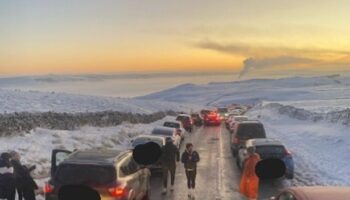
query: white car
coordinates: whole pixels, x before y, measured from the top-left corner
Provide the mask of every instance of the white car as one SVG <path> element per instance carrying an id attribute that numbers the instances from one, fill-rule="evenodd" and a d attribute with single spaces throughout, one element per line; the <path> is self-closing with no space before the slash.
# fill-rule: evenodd
<path id="1" fill-rule="evenodd" d="M 130 140 L 131 144 L 131 147 L 134 148 L 138 145 L 143 144 L 150 142 L 154 142 L 160 146 L 161 147 L 163 147 L 164 146 L 166 142 L 166 137 L 164 136 L 152 135 L 148 135 L 142 134 L 144 135 L 139 135 Z"/>
<path id="2" fill-rule="evenodd" d="M 234 132 L 235 126 L 236 128 L 235 124 L 238 122 L 247 121 L 248 119 L 248 117 L 246 116 L 239 115 L 237 116 L 232 116 L 230 121 L 228 125 L 227 124 L 228 128 L 228 129 L 231 133 Z"/>
<path id="3" fill-rule="evenodd" d="M 172 121 L 165 121 L 163 124 L 164 127 L 167 127 L 179 129 L 181 131 L 180 135 L 181 133 L 181 140 L 184 140 L 186 131 L 184 128 L 182 123 L 178 121 L 174 121 L 176 120 Z"/>
<path id="4" fill-rule="evenodd" d="M 165 137 L 169 137 L 172 138 L 174 144 L 179 148 L 181 144 L 181 136 L 179 136 L 175 133 L 177 133 L 177 129 L 176 128 L 166 127 L 162 126 L 164 127 L 157 127 L 153 129 L 151 135 L 161 136 Z"/>

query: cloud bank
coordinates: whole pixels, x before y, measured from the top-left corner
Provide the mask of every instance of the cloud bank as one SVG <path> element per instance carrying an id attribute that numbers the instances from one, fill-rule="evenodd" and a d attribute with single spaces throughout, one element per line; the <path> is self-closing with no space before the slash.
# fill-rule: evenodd
<path id="1" fill-rule="evenodd" d="M 239 43 L 221 43 L 209 40 L 205 40 L 207 41 L 202 41 L 195 44 L 195 47 L 202 49 L 210 50 L 231 55 L 240 55 L 247 58 L 243 61 L 243 68 L 239 74 L 239 79 L 246 75 L 251 71 L 265 68 L 276 67 L 281 67 L 299 65 L 313 66 L 320 65 L 329 65 L 350 64 L 350 59 L 342 59 L 340 63 L 339 57 L 350 58 L 350 51 L 332 50 L 328 49 L 314 48 L 296 48 L 280 46 L 280 47 L 273 46 L 271 47 L 266 46 L 252 45 Z M 333 60 L 330 58 L 335 58 Z"/>

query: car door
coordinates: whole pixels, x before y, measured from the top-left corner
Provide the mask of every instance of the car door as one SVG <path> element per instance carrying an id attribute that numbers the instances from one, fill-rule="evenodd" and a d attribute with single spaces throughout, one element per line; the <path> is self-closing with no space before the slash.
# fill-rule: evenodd
<path id="1" fill-rule="evenodd" d="M 57 169 L 57 166 L 66 159 L 68 158 L 68 157 L 72 152 L 67 150 L 55 149 L 53 151 L 52 149 L 51 160 L 51 177 L 53 177 L 54 176 Z"/>
<path id="2" fill-rule="evenodd" d="M 142 181 L 141 175 L 138 170 L 140 170 L 139 169 L 136 163 L 133 159 L 131 153 L 127 153 L 129 154 L 123 158 L 118 166 L 118 172 L 119 180 L 125 183 L 126 187 L 131 191 L 132 191 L 129 197 L 133 199 L 139 199 L 139 196 L 141 196 L 142 191 L 141 187 Z"/>

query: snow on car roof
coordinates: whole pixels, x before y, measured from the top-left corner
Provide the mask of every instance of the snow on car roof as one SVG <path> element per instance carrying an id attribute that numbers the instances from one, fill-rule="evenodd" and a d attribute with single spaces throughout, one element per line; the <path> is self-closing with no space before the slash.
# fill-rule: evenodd
<path id="1" fill-rule="evenodd" d="M 181 116 L 190 117 L 190 115 L 188 114 L 180 114 L 177 116 Z"/>
<path id="2" fill-rule="evenodd" d="M 239 124 L 263 124 L 258 120 L 244 120 L 246 121 L 239 122 Z"/>
<path id="3" fill-rule="evenodd" d="M 174 120 L 168 120 L 163 123 L 172 123 L 181 124 L 181 122 Z"/>
<path id="4" fill-rule="evenodd" d="M 244 115 L 238 115 L 238 116 L 234 116 L 234 118 L 247 118 L 248 119 L 248 116 L 244 116 Z M 257 121 L 257 120 L 253 120 L 253 121 Z M 251 121 L 252 121 L 252 120 Z"/>
<path id="5" fill-rule="evenodd" d="M 247 144 L 250 146 L 262 146 L 269 145 L 284 146 L 279 140 L 268 138 L 258 138 L 254 139 L 251 139 L 247 141 Z"/>
<path id="6" fill-rule="evenodd" d="M 166 136 L 158 135 L 148 135 L 142 134 L 144 135 L 139 135 L 134 138 L 134 139 L 141 138 L 149 138 L 164 139 L 165 137 Z"/>
<path id="7" fill-rule="evenodd" d="M 152 130 L 152 134 L 157 135 L 161 135 L 172 136 L 174 134 L 176 129 L 175 128 L 165 127 L 156 127 Z"/>

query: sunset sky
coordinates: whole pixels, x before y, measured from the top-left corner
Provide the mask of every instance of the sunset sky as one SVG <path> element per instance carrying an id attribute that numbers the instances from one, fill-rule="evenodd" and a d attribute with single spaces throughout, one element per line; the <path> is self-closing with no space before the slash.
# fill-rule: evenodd
<path id="1" fill-rule="evenodd" d="M 252 72 L 276 74 L 294 72 L 331 73 L 350 70 L 350 0 L 321 0 L 313 1 L 297 0 L 293 1 L 287 0 L 178 0 L 174 1 L 160 0 L 44 0 L 5 0 L 0 2 L 0 75 L 16 75 L 58 73 L 62 74 L 73 73 L 148 72 L 189 71 L 227 71 L 243 75 Z"/>

